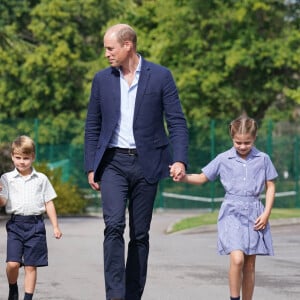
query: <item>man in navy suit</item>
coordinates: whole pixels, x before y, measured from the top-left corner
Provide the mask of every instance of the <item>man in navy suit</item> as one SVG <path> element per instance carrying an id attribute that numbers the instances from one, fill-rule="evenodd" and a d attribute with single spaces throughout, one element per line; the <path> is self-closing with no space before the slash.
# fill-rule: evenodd
<path id="1" fill-rule="evenodd" d="M 111 66 L 97 73 L 93 80 L 85 127 L 85 170 L 88 175 L 88 182 L 93 189 L 101 191 L 102 206 L 105 225 L 104 236 L 104 266 L 106 293 L 106 299 L 117 299 L 136 300 L 141 299 L 146 280 L 149 249 L 149 233 L 153 207 L 159 180 L 170 175 L 170 171 L 175 173 L 175 177 L 179 179 L 185 175 L 188 147 L 188 131 L 185 118 L 181 106 L 176 86 L 170 71 L 164 67 L 147 61 L 136 51 L 137 37 L 135 32 L 128 24 L 118 24 L 109 28 L 104 35 L 105 56 L 108 60 Z M 126 208 L 128 204 L 130 242 L 129 240 L 126 263 L 124 257 L 125 249 L 123 236 L 126 222 Z"/>

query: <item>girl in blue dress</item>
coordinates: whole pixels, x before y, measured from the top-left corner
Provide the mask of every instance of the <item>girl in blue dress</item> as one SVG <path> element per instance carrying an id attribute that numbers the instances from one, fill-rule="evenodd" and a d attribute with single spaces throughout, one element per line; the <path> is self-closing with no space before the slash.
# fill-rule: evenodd
<path id="1" fill-rule="evenodd" d="M 268 222 L 275 196 L 275 185 L 274 180 L 278 175 L 268 155 L 254 147 L 254 143 L 257 135 L 257 124 L 254 120 L 246 116 L 242 116 L 231 122 L 229 129 L 233 144 L 232 148 L 220 154 L 202 169 L 202 173 L 198 174 L 186 174 L 180 181 L 177 176 L 176 170 L 170 174 L 173 178 L 173 180 L 193 184 L 202 184 L 206 182 L 215 180 L 219 177 L 222 184 L 225 190 L 224 200 L 219 211 L 218 222 L 218 241 L 217 245 L 219 254 L 224 255 L 230 255 L 229 280 L 230 300 L 240 300 L 240 294 L 242 290 L 243 300 L 251 300 L 253 295 L 255 280 L 255 267 L 256 255 L 274 255 L 269 222 Z M 261 203 L 260 196 L 265 189 L 265 206 Z"/>

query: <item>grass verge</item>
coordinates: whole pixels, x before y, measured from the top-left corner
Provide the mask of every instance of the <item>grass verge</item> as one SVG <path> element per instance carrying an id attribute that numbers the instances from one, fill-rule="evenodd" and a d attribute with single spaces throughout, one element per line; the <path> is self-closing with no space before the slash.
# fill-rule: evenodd
<path id="1" fill-rule="evenodd" d="M 216 224 L 218 215 L 218 211 L 213 211 L 215 212 L 210 212 L 201 214 L 197 216 L 185 218 L 174 224 L 171 232 L 174 232 L 201 226 L 208 225 Z M 273 208 L 270 218 L 271 219 L 295 218 L 300 218 L 300 209 L 291 209 Z"/>

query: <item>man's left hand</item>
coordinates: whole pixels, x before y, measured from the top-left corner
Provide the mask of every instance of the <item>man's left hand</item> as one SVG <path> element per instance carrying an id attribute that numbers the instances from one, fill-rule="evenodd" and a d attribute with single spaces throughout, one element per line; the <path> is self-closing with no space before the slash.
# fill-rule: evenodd
<path id="1" fill-rule="evenodd" d="M 170 167 L 170 176 L 172 176 L 174 181 L 179 181 L 184 177 L 186 173 L 185 166 L 183 163 L 179 162 L 174 162 Z"/>

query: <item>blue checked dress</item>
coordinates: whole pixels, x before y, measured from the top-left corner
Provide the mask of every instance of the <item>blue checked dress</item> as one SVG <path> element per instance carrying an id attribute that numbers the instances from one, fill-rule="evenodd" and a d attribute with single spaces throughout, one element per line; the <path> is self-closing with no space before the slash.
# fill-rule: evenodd
<path id="1" fill-rule="evenodd" d="M 234 147 L 220 154 L 201 170 L 211 182 L 219 177 L 225 190 L 225 196 L 220 209 L 218 219 L 218 241 L 217 245 L 218 253 L 225 256 L 234 250 L 240 250 L 249 255 L 274 255 L 270 226 L 268 223 L 265 229 L 260 231 L 254 230 L 254 225 L 256 218 L 264 212 L 264 206 L 259 198 L 265 187 L 265 182 L 271 180 L 275 179 L 278 175 L 276 170 L 268 155 L 253 147 L 246 160 L 239 157 Z"/>

